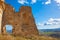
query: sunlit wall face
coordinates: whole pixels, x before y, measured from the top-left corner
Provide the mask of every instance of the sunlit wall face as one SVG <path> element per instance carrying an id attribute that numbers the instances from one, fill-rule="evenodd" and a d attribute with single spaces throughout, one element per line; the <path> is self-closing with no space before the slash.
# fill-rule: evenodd
<path id="1" fill-rule="evenodd" d="M 0 34 L 1 32 L 1 27 L 2 17 L 3 11 L 0 5 Z"/>
<path id="2" fill-rule="evenodd" d="M 0 0 L 3 1 L 4 3 L 4 0 Z"/>

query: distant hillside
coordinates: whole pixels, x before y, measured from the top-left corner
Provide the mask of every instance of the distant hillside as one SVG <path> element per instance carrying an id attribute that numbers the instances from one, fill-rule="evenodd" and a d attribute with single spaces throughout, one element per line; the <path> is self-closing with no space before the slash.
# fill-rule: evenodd
<path id="1" fill-rule="evenodd" d="M 60 32 L 60 28 L 55 28 L 57 29 L 39 29 L 39 32 Z"/>
<path id="2" fill-rule="evenodd" d="M 50 37 L 60 38 L 60 28 L 56 28 L 58 29 L 39 29 L 39 32 L 43 35 L 52 36 Z"/>
<path id="3" fill-rule="evenodd" d="M 7 33 L 11 34 L 12 32 L 12 30 L 7 30 Z"/>

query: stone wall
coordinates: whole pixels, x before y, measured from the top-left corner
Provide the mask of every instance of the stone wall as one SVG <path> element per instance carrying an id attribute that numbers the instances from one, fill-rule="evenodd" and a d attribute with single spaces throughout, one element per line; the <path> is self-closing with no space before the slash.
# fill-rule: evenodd
<path id="1" fill-rule="evenodd" d="M 2 33 L 2 34 L 6 34 L 7 33 L 6 30 L 5 25 L 12 25 L 13 27 L 12 35 L 13 34 L 15 36 L 26 36 L 39 35 L 35 22 L 34 18 L 32 14 L 32 8 L 28 6 L 21 6 L 20 11 L 19 12 L 15 12 L 13 7 L 7 4 L 5 4 L 5 10 L 3 11 L 2 20 L 2 27 L 1 25 L 2 29 L 1 27 Z"/>

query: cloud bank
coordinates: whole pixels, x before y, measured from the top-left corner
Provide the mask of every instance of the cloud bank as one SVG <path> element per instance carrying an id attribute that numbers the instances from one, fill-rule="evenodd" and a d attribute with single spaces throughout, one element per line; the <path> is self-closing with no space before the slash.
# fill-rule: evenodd
<path id="1" fill-rule="evenodd" d="M 37 24 L 41 26 L 52 25 L 60 25 L 60 18 L 51 18 L 47 20 L 47 21 L 43 23 L 39 23 Z"/>
<path id="2" fill-rule="evenodd" d="M 54 0 L 57 4 L 57 6 L 60 6 L 60 0 Z"/>
<path id="3" fill-rule="evenodd" d="M 38 23 L 37 26 L 38 29 L 49 29 L 60 28 L 60 18 L 49 18 L 48 20 L 42 23 Z"/>
<path id="4" fill-rule="evenodd" d="M 60 23 L 60 18 L 55 19 L 57 18 L 53 19 L 55 18 L 51 18 L 46 22 L 47 26 L 48 24 L 51 25 L 59 25 Z"/>

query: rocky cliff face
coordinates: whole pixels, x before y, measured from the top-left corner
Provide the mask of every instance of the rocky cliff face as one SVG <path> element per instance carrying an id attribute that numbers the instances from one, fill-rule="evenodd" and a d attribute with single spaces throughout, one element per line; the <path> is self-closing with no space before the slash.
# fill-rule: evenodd
<path id="1" fill-rule="evenodd" d="M 28 36 L 35 35 L 39 35 L 35 22 L 34 18 L 32 14 L 32 10 L 31 7 L 27 6 L 21 6 L 20 11 L 18 12 L 14 12 L 14 11 L 13 7 L 9 6 L 11 5 L 5 4 L 5 8 L 2 19 L 2 33 L 5 34 L 6 34 L 6 32 L 5 25 L 9 25 L 8 24 L 13 26 L 13 29 L 12 34 L 16 36 Z"/>

